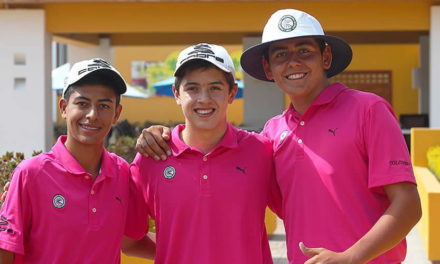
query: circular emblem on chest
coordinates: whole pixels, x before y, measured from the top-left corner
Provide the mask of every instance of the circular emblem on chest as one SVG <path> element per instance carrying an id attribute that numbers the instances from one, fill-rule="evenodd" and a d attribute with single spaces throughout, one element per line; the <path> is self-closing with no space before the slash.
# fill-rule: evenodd
<path id="1" fill-rule="evenodd" d="M 296 28 L 297 24 L 296 20 L 293 16 L 289 15 L 282 16 L 278 24 L 279 29 L 284 32 L 290 32 L 294 30 Z"/>
<path id="2" fill-rule="evenodd" d="M 285 130 L 281 133 L 280 138 L 280 143 L 284 140 L 288 133 L 288 132 L 289 131 Z"/>
<path id="3" fill-rule="evenodd" d="M 174 167 L 172 166 L 167 166 L 164 170 L 163 174 L 166 179 L 170 179 L 174 178 L 176 171 Z"/>
<path id="4" fill-rule="evenodd" d="M 59 209 L 63 208 L 65 206 L 66 202 L 65 197 L 61 196 L 63 195 L 58 194 L 56 195 L 54 195 L 53 199 L 53 203 L 54 207 L 58 208 Z"/>

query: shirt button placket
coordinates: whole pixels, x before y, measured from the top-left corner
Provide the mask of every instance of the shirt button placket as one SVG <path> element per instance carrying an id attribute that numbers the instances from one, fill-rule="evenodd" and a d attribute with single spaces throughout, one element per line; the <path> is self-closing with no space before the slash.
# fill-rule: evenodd
<path id="1" fill-rule="evenodd" d="M 304 129 L 306 122 L 303 120 L 302 119 L 299 123 L 299 129 L 297 130 L 297 134 L 298 138 L 297 139 L 298 147 L 296 153 L 296 158 L 303 158 L 304 156 L 304 140 L 302 137 L 304 134 L 305 129 Z"/>
<path id="2" fill-rule="evenodd" d="M 200 185 L 202 194 L 204 195 L 208 195 L 210 192 L 209 180 L 208 169 L 209 168 L 208 155 L 207 157 L 206 155 L 202 157 L 202 161 L 201 168 L 202 168 L 201 173 Z"/>

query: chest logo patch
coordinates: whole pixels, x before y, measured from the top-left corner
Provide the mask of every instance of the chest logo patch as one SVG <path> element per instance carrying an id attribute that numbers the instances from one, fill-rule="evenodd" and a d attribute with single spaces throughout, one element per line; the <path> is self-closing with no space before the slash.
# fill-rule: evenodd
<path id="1" fill-rule="evenodd" d="M 64 207 L 66 203 L 65 197 L 59 194 L 55 194 L 57 195 L 54 195 L 53 199 L 53 203 L 54 207 L 60 209 Z"/>
<path id="2" fill-rule="evenodd" d="M 285 130 L 281 133 L 280 138 L 279 142 L 281 142 L 279 143 L 283 142 L 286 137 L 288 133 L 288 132 L 289 131 Z"/>
<path id="3" fill-rule="evenodd" d="M 170 179 L 174 178 L 174 177 L 176 173 L 176 171 L 174 167 L 172 166 L 167 166 L 164 170 L 163 174 L 166 179 Z"/>

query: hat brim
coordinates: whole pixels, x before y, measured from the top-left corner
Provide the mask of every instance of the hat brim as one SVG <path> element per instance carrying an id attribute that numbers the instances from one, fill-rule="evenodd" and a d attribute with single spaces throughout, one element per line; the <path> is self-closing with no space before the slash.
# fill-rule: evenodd
<path id="1" fill-rule="evenodd" d="M 124 94 L 126 92 L 127 88 L 126 84 L 124 80 L 119 74 L 114 71 L 110 69 L 105 68 L 102 68 L 98 69 L 94 70 L 96 71 L 91 72 L 75 82 L 69 85 L 69 87 L 73 85 L 77 84 L 86 78 L 94 76 L 98 76 L 102 78 L 104 78 L 108 80 L 111 80 L 112 86 L 112 87 L 118 95 Z"/>
<path id="2" fill-rule="evenodd" d="M 350 63 L 352 59 L 352 50 L 348 43 L 337 37 L 329 35 L 310 35 L 308 36 L 301 36 L 276 40 L 259 44 L 249 48 L 243 52 L 240 61 L 242 69 L 251 76 L 259 80 L 273 82 L 273 80 L 267 79 L 262 62 L 263 52 L 268 48 L 270 44 L 281 41 L 299 38 L 314 38 L 323 39 L 331 47 L 332 53 L 332 63 L 330 68 L 326 71 L 328 79 L 329 78 L 343 71 Z"/>

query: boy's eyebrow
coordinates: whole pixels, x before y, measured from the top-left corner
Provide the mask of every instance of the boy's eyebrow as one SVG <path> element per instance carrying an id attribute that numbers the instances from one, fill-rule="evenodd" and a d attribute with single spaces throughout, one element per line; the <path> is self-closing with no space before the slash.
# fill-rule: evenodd
<path id="1" fill-rule="evenodd" d="M 80 96 L 75 97 L 74 100 L 84 100 L 91 101 L 91 99 L 87 97 L 83 96 L 80 95 Z"/>
<path id="2" fill-rule="evenodd" d="M 184 88 L 185 87 L 189 85 L 198 85 L 201 83 L 195 82 L 188 82 L 184 84 Z M 209 83 L 210 84 L 223 84 L 225 83 L 219 80 L 218 81 L 214 81 Z"/>
<path id="3" fill-rule="evenodd" d="M 91 101 L 91 99 L 87 97 L 83 96 L 77 96 L 79 97 L 75 97 L 74 100 L 82 100 Z M 113 100 L 110 98 L 104 98 L 102 99 L 97 100 L 100 102 L 111 102 L 112 104 Z"/>
<path id="4" fill-rule="evenodd" d="M 101 99 L 97 100 L 100 102 L 111 102 L 112 104 L 113 100 L 110 98 L 103 98 L 105 99 Z"/>

